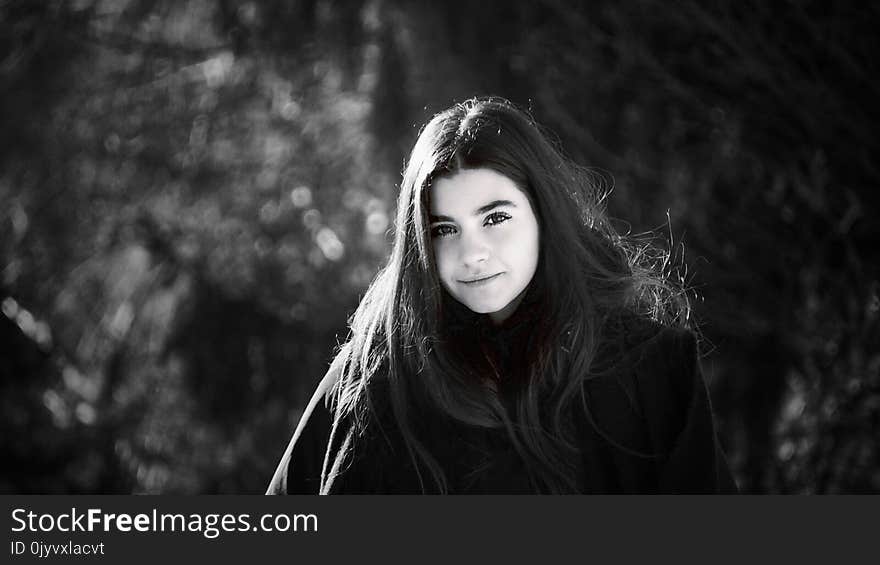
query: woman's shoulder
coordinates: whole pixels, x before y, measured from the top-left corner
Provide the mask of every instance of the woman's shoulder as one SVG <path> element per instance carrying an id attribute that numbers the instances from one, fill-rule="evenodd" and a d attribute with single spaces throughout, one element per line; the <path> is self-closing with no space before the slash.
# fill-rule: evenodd
<path id="1" fill-rule="evenodd" d="M 592 413 L 591 422 L 619 445 L 627 446 L 634 452 L 650 455 L 650 462 L 657 465 L 656 488 L 659 492 L 737 492 L 716 436 L 709 393 L 701 372 L 697 334 L 687 328 L 664 325 L 650 320 L 631 316 L 622 320 L 605 336 L 616 345 L 617 359 L 602 375 L 587 381 L 587 395 Z"/>
<path id="2" fill-rule="evenodd" d="M 643 417 L 650 416 L 653 407 L 669 413 L 681 412 L 689 402 L 695 388 L 704 384 L 699 368 L 697 339 L 695 334 L 687 328 L 666 325 L 645 317 L 629 314 L 620 314 L 608 320 L 601 334 L 590 377 L 587 381 L 588 392 L 594 396 L 602 396 L 607 403 L 614 404 L 614 397 L 622 401 L 634 412 Z"/>
<path id="3" fill-rule="evenodd" d="M 694 404 L 708 402 L 706 391 L 699 365 L 696 335 L 690 329 L 662 324 L 647 318 L 631 315 L 621 315 L 606 324 L 593 377 L 587 380 L 585 390 L 597 412 L 599 419 L 613 427 L 627 428 L 634 426 L 646 429 L 654 447 L 669 448 L 679 430 L 683 429 Z"/>
<path id="4" fill-rule="evenodd" d="M 614 364 L 622 362 L 626 364 L 654 364 L 661 360 L 673 363 L 688 361 L 697 355 L 697 338 L 695 333 L 689 329 L 681 326 L 665 324 L 648 317 L 630 313 L 619 313 L 607 318 L 600 333 L 599 344 L 596 357 L 599 361 Z"/>

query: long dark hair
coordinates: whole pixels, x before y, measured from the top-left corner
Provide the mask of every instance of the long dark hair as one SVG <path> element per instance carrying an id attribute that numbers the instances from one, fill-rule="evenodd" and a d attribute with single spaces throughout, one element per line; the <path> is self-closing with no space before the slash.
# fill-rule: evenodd
<path id="1" fill-rule="evenodd" d="M 351 418 L 357 427 L 365 424 L 369 404 L 366 384 L 379 372 L 388 380 L 390 406 L 424 491 L 423 469 L 429 472 L 439 493 L 449 490 L 445 473 L 414 425 L 413 408 L 425 406 L 466 425 L 505 430 L 537 489 L 544 492 L 576 492 L 575 447 L 568 422 L 572 408 L 581 397 L 583 380 L 595 375 L 594 361 L 606 319 L 623 311 L 669 323 L 680 323 L 688 317 L 687 297 L 667 281 L 650 246 L 621 236 L 611 226 L 604 208 L 606 194 L 594 173 L 571 163 L 529 115 L 503 98 L 476 98 L 457 104 L 433 117 L 421 132 L 409 159 L 399 193 L 393 247 L 389 261 L 370 286 L 350 323 L 351 336 L 341 351 L 343 369 L 332 394 L 335 419 Z M 475 367 L 456 353 L 459 348 L 449 326 L 460 306 L 442 289 L 435 266 L 428 226 L 430 187 L 434 180 L 464 169 L 488 168 L 511 179 L 529 198 L 541 230 L 539 263 L 530 290 L 541 314 L 529 342 L 527 375 L 510 411 L 475 375 Z"/>

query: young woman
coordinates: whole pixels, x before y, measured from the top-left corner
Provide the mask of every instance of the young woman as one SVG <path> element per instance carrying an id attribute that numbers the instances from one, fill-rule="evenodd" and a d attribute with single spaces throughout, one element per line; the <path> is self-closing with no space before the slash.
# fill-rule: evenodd
<path id="1" fill-rule="evenodd" d="M 503 99 L 483 98 L 460 103 L 435 116 L 421 132 L 408 163 L 398 199 L 394 243 L 389 262 L 372 283 L 352 319 L 350 334 L 305 410 L 267 492 L 271 493 L 578 493 L 735 492 L 735 485 L 717 441 L 706 388 L 700 371 L 695 336 L 686 329 L 687 299 L 646 262 L 646 248 L 630 242 L 612 230 L 603 207 L 604 196 L 586 172 L 565 159 L 528 115 Z"/>

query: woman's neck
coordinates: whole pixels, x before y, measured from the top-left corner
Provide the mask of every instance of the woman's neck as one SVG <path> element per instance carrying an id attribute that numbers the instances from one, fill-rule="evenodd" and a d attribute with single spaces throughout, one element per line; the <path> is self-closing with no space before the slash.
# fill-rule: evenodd
<path id="1" fill-rule="evenodd" d="M 526 288 L 517 295 L 509 304 L 499 311 L 487 314 L 492 324 L 496 326 L 500 326 L 514 314 L 522 301 L 528 289 Z"/>

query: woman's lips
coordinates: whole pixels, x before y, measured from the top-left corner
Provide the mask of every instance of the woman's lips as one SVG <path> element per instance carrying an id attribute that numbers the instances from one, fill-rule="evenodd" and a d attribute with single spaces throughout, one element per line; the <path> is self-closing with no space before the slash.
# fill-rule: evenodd
<path id="1" fill-rule="evenodd" d="M 504 273 L 497 273 L 492 275 L 465 280 L 458 281 L 468 286 L 481 286 L 487 284 L 503 274 Z"/>

